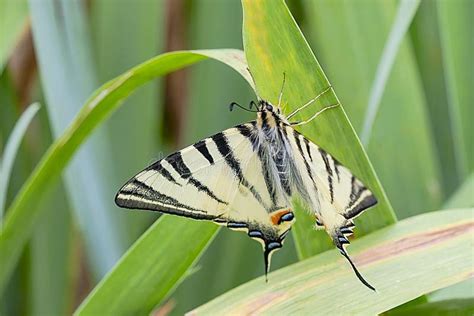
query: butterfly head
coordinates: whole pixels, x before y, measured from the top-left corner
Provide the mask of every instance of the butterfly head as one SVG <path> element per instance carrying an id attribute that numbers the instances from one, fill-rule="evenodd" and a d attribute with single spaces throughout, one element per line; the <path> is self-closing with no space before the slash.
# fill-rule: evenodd
<path id="1" fill-rule="evenodd" d="M 263 127 L 267 126 L 271 127 L 275 127 L 281 123 L 285 124 L 289 124 L 285 116 L 283 115 L 280 107 L 272 105 L 270 102 L 263 100 L 259 100 L 258 105 L 258 109 L 257 120 L 261 125 Z"/>

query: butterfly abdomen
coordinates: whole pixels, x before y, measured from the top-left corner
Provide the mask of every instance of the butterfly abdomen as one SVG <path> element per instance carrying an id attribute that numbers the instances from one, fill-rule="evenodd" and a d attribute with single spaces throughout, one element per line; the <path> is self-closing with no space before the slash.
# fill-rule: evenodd
<path id="1" fill-rule="evenodd" d="M 278 117 L 271 113 L 262 112 L 254 125 L 256 142 L 258 146 L 256 150 L 261 161 L 265 180 L 268 190 L 271 194 L 272 198 L 272 204 L 275 206 L 282 202 L 289 204 L 291 196 L 293 192 L 292 184 L 293 180 L 294 164 L 293 157 L 286 135 L 282 131 L 282 123 L 278 121 Z M 279 201 L 276 197 L 284 198 L 284 201 Z"/>

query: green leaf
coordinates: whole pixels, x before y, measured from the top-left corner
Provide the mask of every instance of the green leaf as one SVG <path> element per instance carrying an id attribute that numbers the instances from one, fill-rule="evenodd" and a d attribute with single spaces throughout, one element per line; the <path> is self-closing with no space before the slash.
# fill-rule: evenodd
<path id="1" fill-rule="evenodd" d="M 60 136 L 82 105 L 98 85 L 92 54 L 92 45 L 84 3 L 64 0 L 56 1 L 49 0 L 41 1 L 30 0 L 30 5 L 36 57 L 38 61 L 42 86 L 45 92 L 47 112 L 51 123 L 51 129 L 54 137 Z M 130 234 L 140 217 L 133 217 L 130 213 L 122 212 L 110 201 L 120 183 L 119 178 L 114 182 L 117 167 L 111 164 L 115 156 L 111 148 L 109 138 L 113 137 L 100 127 L 79 152 L 65 171 L 63 177 L 69 200 L 84 238 L 85 249 L 92 274 L 94 283 L 104 275 L 116 262 L 136 237 Z"/>
<path id="2" fill-rule="evenodd" d="M 243 33 L 245 50 L 250 69 L 256 81 L 257 91 L 261 97 L 277 105 L 284 72 L 287 76 L 283 94 L 283 104 L 285 112 L 289 113 L 313 98 L 330 86 L 328 81 L 314 55 L 283 1 L 279 0 L 254 2 L 249 0 L 243 0 L 244 16 L 244 29 Z M 378 200 L 378 205 L 365 213 L 357 220 L 358 234 L 362 235 L 395 222 L 395 218 L 391 207 L 364 150 L 351 125 L 342 106 L 325 112 L 313 121 L 299 129 L 303 134 L 326 150 L 342 163 L 348 167 L 373 191 Z M 314 217 L 306 214 L 301 208 L 297 212 L 297 220 L 293 228 L 297 250 L 300 258 L 305 258 L 332 247 L 326 234 L 320 231 L 313 231 Z M 307 118 L 322 108 L 340 102 L 331 89 L 296 119 Z"/>
<path id="3" fill-rule="evenodd" d="M 76 311 L 74 315 L 123 314 L 149 314 L 155 306 L 165 298 L 186 276 L 186 272 L 204 251 L 218 229 L 217 225 L 210 223 L 191 222 L 187 219 L 167 215 L 161 217 L 144 233 L 122 258 L 111 272 L 99 283 Z"/>
<path id="4" fill-rule="evenodd" d="M 43 214 L 35 225 L 34 231 L 27 248 L 28 252 L 27 258 L 29 262 L 26 276 L 28 291 L 25 299 L 28 303 L 26 307 L 29 315 L 61 315 L 70 314 L 76 287 L 74 286 L 80 266 L 72 255 L 77 249 L 73 243 L 73 236 L 75 232 L 72 213 L 67 202 L 65 190 L 58 185 L 52 191 L 37 207 L 45 209 Z"/>
<path id="5" fill-rule="evenodd" d="M 71 247 L 72 218 L 66 202 L 64 190 L 55 189 L 47 201 L 36 204 L 35 208 L 45 208 L 44 214 L 36 224 L 33 234 L 23 252 L 21 263 L 15 269 L 16 278 L 14 277 L 10 280 L 9 285 L 1 298 L 2 306 L 0 314 L 10 315 L 16 313 L 8 307 L 20 306 L 22 313 L 32 315 L 61 315 L 70 312 L 74 288 L 71 284 L 71 279 L 76 273 L 71 268 L 79 265 L 72 264 L 70 253 L 77 248 Z M 34 124 L 30 124 L 24 140 L 18 150 L 8 187 L 7 206 L 31 172 L 43 153 L 52 142 L 47 118 L 47 114 L 44 110 L 37 113 L 34 120 Z M 2 120 L 0 134 L 8 135 L 13 129 L 13 124 L 19 120 L 21 113 L 17 113 L 21 108 L 15 96 L 16 91 L 8 82 L 9 71 L 7 69 L 0 77 L 0 116 Z M 19 305 L 19 298 L 26 303 Z M 8 122 L 2 122 L 5 118 Z"/>
<path id="6" fill-rule="evenodd" d="M 363 127 L 361 133 L 361 140 L 364 146 L 368 146 L 373 127 L 374 121 L 377 114 L 384 91 L 399 49 L 420 3 L 420 0 L 402 0 L 399 5 L 395 20 L 389 34 L 376 71 L 371 90 L 367 106 Z"/>
<path id="7" fill-rule="evenodd" d="M 262 274 L 263 270 L 262 250 L 259 244 L 251 240 L 244 234 L 236 233 L 227 229 L 220 229 L 218 234 L 198 263 L 199 270 L 186 279 L 173 294 L 170 299 L 174 302 L 173 315 L 182 315 L 187 311 L 198 306 L 227 291 Z M 187 73 L 188 77 L 186 99 L 186 106 L 184 110 L 186 122 L 183 131 L 184 141 L 181 145 L 193 143 L 208 136 L 243 122 L 255 120 L 255 114 L 240 110 L 228 111 L 228 105 L 233 101 L 246 106 L 250 100 L 255 100 L 255 94 L 239 74 L 230 71 L 222 64 L 206 61 L 195 66 Z M 227 1 L 201 0 L 186 7 L 186 35 L 189 47 L 203 47 L 210 48 L 225 47 L 242 48 L 241 28 L 242 22 L 242 9 L 239 1 Z M 285 250 L 293 250 L 292 245 L 285 244 Z M 271 267 L 275 267 L 280 263 L 274 260 Z M 274 259 L 284 259 L 281 253 Z"/>
<path id="8" fill-rule="evenodd" d="M 0 233 L 0 253 L 8 253 L 8 256 L 0 256 L 0 294 L 2 293 L 25 244 L 31 234 L 35 224 L 41 213 L 41 208 L 34 207 L 43 195 L 58 179 L 61 173 L 73 156 L 75 152 L 96 127 L 100 125 L 119 105 L 121 101 L 130 95 L 137 88 L 155 78 L 203 60 L 207 58 L 212 58 L 223 62 L 240 72 L 248 82 L 252 82 L 251 78 L 246 69 L 245 59 L 241 51 L 235 50 L 202 50 L 200 51 L 183 51 L 160 55 L 133 68 L 99 88 L 89 99 L 63 134 L 52 144 L 18 194 L 9 209 Z"/>
<path id="9" fill-rule="evenodd" d="M 450 198 L 446 203 L 444 207 L 448 208 L 474 207 L 474 198 L 473 194 L 474 190 L 474 174 L 473 172 Z"/>
<path id="10" fill-rule="evenodd" d="M 105 0 L 96 0 L 91 2 L 90 13 L 91 27 L 94 44 L 96 71 L 100 82 L 105 82 L 115 77 L 128 69 L 154 56 L 163 49 L 165 37 L 165 31 L 163 27 L 157 27 L 165 18 L 165 6 L 158 1 L 151 0 L 129 1 L 121 1 L 119 6 L 115 1 Z M 105 185 L 113 191 L 120 187 L 130 176 L 133 170 L 141 170 L 150 159 L 163 151 L 159 133 L 162 117 L 162 108 L 164 100 L 161 91 L 163 86 L 159 77 L 142 88 L 125 101 L 124 105 L 105 123 L 102 129 L 106 131 L 109 153 L 113 158 L 114 164 L 106 163 L 111 170 L 102 181 L 106 181 Z M 121 233 L 130 236 L 133 241 L 156 219 L 157 213 L 142 212 L 138 214 L 124 212 L 114 207 L 115 214 L 127 214 L 127 225 Z M 131 122 L 130 126 L 124 129 L 124 122 Z M 137 121 L 141 128 L 134 128 Z M 116 192 L 109 192 L 108 198 Z M 128 16 L 134 19 L 124 18 Z M 134 150 L 123 150 L 126 148 Z"/>
<path id="11" fill-rule="evenodd" d="M 4 152 L 6 143 L 21 115 L 21 111 L 17 94 L 14 87 L 9 69 L 5 69 L 0 75 L 0 157 Z M 28 279 L 29 258 L 23 255 L 16 268 L 8 285 L 7 289 L 0 298 L 1 303 L 0 310 L 0 315 L 6 315 L 19 314 L 20 310 L 17 297 L 25 298 L 27 295 L 26 287 Z M 8 206 L 11 202 L 15 193 L 18 191 L 32 169 L 30 165 L 31 153 L 24 150 L 28 148 L 29 142 L 25 139 L 20 146 L 15 158 L 14 165 L 12 171 L 12 176 L 8 182 L 8 191 L 5 204 Z M 35 129 L 30 126 L 28 135 L 31 131 Z M 26 306 L 22 303 L 22 307 Z"/>
<path id="12" fill-rule="evenodd" d="M 342 256 L 335 250 L 329 251 L 270 274 L 268 284 L 261 277 L 235 289 L 191 312 L 197 315 L 244 313 L 267 314 L 317 313 L 322 314 L 378 314 L 439 288 L 447 286 L 471 277 L 474 272 L 474 258 L 466 246 L 472 244 L 474 227 L 474 208 L 432 212 L 406 219 L 355 241 L 351 247 L 354 258 L 363 275 L 376 286 L 377 292 L 371 292 L 359 282 Z"/>
<path id="13" fill-rule="evenodd" d="M 9 135 L 13 129 L 15 122 L 19 119 L 19 114 L 17 109 L 18 99 L 15 93 L 15 89 L 14 89 L 9 71 L 6 71 L 0 74 L 0 104 L 3 104 L 0 108 L 0 155 L 3 155 L 3 151 Z"/>
<path id="14" fill-rule="evenodd" d="M 21 33 L 22 27 L 24 27 L 26 20 L 28 11 L 27 2 L 26 0 L 17 0 L 13 1 L 9 0 L 0 0 L 0 74 L 2 73 L 6 62 L 14 48 Z"/>
<path id="15" fill-rule="evenodd" d="M 472 277 L 471 278 L 455 284 L 451 286 L 446 287 L 436 291 L 428 295 L 428 302 L 436 302 L 448 300 L 469 299 L 474 299 L 474 281 Z"/>
<path id="16" fill-rule="evenodd" d="M 466 316 L 474 314 L 474 299 L 458 299 L 446 300 L 434 302 L 430 302 L 413 306 L 397 309 L 386 313 L 383 315 L 396 316 L 402 316 L 419 315 L 442 316 L 449 316 L 456 315 L 461 316 L 465 315 Z"/>
<path id="17" fill-rule="evenodd" d="M 394 208 L 398 217 L 404 218 L 422 211 L 440 208 L 442 195 L 437 160 L 429 127 L 424 96 L 416 65 L 409 42 L 402 40 L 375 119 L 367 152 Z M 312 16 L 308 20 L 308 34 L 326 69 L 356 131 L 361 131 L 372 85 L 379 62 L 396 14 L 396 1 L 379 1 L 375 0 L 359 1 L 307 1 L 307 12 Z M 334 140 L 335 144 L 339 145 L 338 141 Z"/>
<path id="18" fill-rule="evenodd" d="M 429 125 L 436 151 L 436 156 L 439 160 L 439 168 L 442 179 L 440 184 L 444 193 L 444 197 L 448 196 L 454 192 L 461 181 L 457 168 L 455 160 L 453 140 L 453 129 L 449 117 L 449 104 L 447 98 L 446 83 L 443 67 L 442 53 L 439 30 L 439 23 L 437 13 L 437 1 L 422 1 L 410 31 L 413 45 L 413 49 L 417 62 L 418 67 L 426 98 L 427 115 L 430 120 Z"/>
<path id="19" fill-rule="evenodd" d="M 208 244 L 218 230 L 218 225 L 207 223 L 193 223 L 186 219 L 169 216 L 162 216 L 159 221 L 152 226 L 134 245 L 104 280 L 100 283 L 83 303 L 76 312 L 77 315 L 89 315 L 101 313 L 117 313 L 134 314 L 150 313 L 152 309 L 171 293 L 186 277 L 186 272 L 196 261 L 206 248 Z M 200 102 L 211 104 L 207 106 L 203 105 L 202 111 L 211 111 L 216 112 L 216 103 L 199 98 Z M 240 74 L 248 76 L 245 64 L 237 60 L 237 64 L 241 65 Z M 227 64 L 232 63 L 232 54 L 223 57 L 228 58 Z M 243 58 L 243 55 L 235 54 L 235 57 Z M 193 135 L 198 138 L 208 135 Z M 209 286 L 211 281 L 207 280 L 205 284 Z M 197 285 L 193 290 L 199 292 Z M 205 77 L 214 78 L 215 76 L 208 75 Z M 130 284 L 138 284 L 131 287 Z M 204 292 L 202 296 L 206 297 Z"/>
<path id="20" fill-rule="evenodd" d="M 443 62 L 445 73 L 449 104 L 451 125 L 453 129 L 454 138 L 455 154 L 458 172 L 461 179 L 464 179 L 470 172 L 474 171 L 474 128 L 472 122 L 474 115 L 474 91 L 472 88 L 474 85 L 474 72 L 472 68 L 472 53 L 474 50 L 474 36 L 471 35 L 474 28 L 474 2 L 470 0 L 455 0 L 453 1 L 437 1 L 443 58 Z"/>
<path id="21" fill-rule="evenodd" d="M 15 126 L 9 138 L 4 150 L 3 155 L 0 160 L 0 226 L 2 222 L 5 204 L 8 185 L 10 176 L 17 153 L 22 140 L 25 133 L 32 120 L 40 108 L 39 103 L 33 103 L 24 111 Z"/>
<path id="22" fill-rule="evenodd" d="M 474 298 L 474 277 L 449 287 L 444 288 L 434 292 L 429 295 L 429 301 L 431 302 L 443 300 L 462 299 L 467 298 Z M 474 207 L 474 198 L 473 194 L 474 190 L 474 172 L 457 190 L 444 205 L 445 208 L 461 208 Z"/>
<path id="23" fill-rule="evenodd" d="M 71 312 L 78 282 L 77 276 L 80 272 L 81 264 L 78 258 L 79 241 L 77 227 L 74 222 L 73 213 L 70 207 L 63 181 L 58 181 L 57 185 L 53 186 L 50 194 L 47 194 L 43 200 L 35 205 L 35 208 L 43 208 L 42 215 L 37 222 L 26 247 L 25 255 L 26 259 L 25 269 L 20 272 L 25 278 L 21 285 L 24 292 L 20 295 L 28 303 L 24 305 L 26 314 L 33 315 L 63 315 Z M 47 149 L 53 142 L 50 122 L 46 111 L 40 111 L 37 118 L 28 135 L 28 139 L 22 147 L 21 155 L 27 158 L 28 165 L 21 168 L 16 167 L 15 172 L 16 189 L 12 192 L 11 199 L 15 196 Z M 20 173 L 23 169 L 25 174 Z M 11 280 L 10 284 L 16 281 Z"/>

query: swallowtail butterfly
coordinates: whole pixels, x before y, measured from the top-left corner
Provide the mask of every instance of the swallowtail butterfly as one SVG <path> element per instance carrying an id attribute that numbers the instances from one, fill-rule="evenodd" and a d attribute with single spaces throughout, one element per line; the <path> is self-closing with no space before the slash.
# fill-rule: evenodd
<path id="1" fill-rule="evenodd" d="M 329 154 L 295 130 L 294 126 L 304 124 L 335 105 L 324 108 L 306 121 L 293 123 L 289 121 L 297 112 L 308 106 L 332 87 L 330 87 L 288 116 L 283 115 L 280 107 L 282 92 L 277 107 L 262 99 L 255 104 L 257 115 L 256 120 L 227 129 L 170 155 L 154 163 L 129 180 L 118 192 L 115 198 L 116 205 L 126 208 L 150 210 L 202 220 L 209 220 L 232 229 L 246 232 L 248 236 L 262 242 L 266 275 L 269 270 L 271 254 L 282 246 L 284 240 L 295 220 L 291 200 L 297 195 L 316 218 L 316 226 L 324 227 L 343 256 L 348 260 L 359 280 L 369 288 L 375 290 L 360 274 L 344 248 L 349 243 L 347 236 L 352 234 L 354 226 L 353 219 L 366 209 L 378 203 L 376 198 L 352 173 Z"/>

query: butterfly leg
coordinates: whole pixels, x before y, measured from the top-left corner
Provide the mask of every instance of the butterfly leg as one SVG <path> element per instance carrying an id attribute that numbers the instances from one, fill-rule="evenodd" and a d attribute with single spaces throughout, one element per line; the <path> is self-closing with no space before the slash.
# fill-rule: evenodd
<path id="1" fill-rule="evenodd" d="M 332 89 L 332 86 L 329 86 L 329 87 L 317 95 L 317 96 L 310 100 L 302 106 L 298 108 L 291 113 L 287 116 L 287 119 L 289 119 L 300 111 L 302 110 L 313 103 L 322 96 L 330 90 Z"/>
<path id="2" fill-rule="evenodd" d="M 334 108 L 340 105 L 341 104 L 337 103 L 332 105 L 327 106 L 320 110 L 311 117 L 308 119 L 304 121 L 297 122 L 291 123 L 291 126 L 296 126 L 303 125 L 308 123 L 314 119 L 318 116 L 325 111 L 329 109 Z"/>
<path id="3" fill-rule="evenodd" d="M 286 75 L 284 71 L 283 74 L 283 81 L 281 89 L 279 96 L 278 103 L 278 108 L 281 108 L 281 103 L 283 92 L 284 87 L 285 83 Z"/>
<path id="4" fill-rule="evenodd" d="M 323 229 L 325 228 L 324 224 L 318 215 L 315 214 L 316 219 L 315 220 L 315 229 Z"/>

